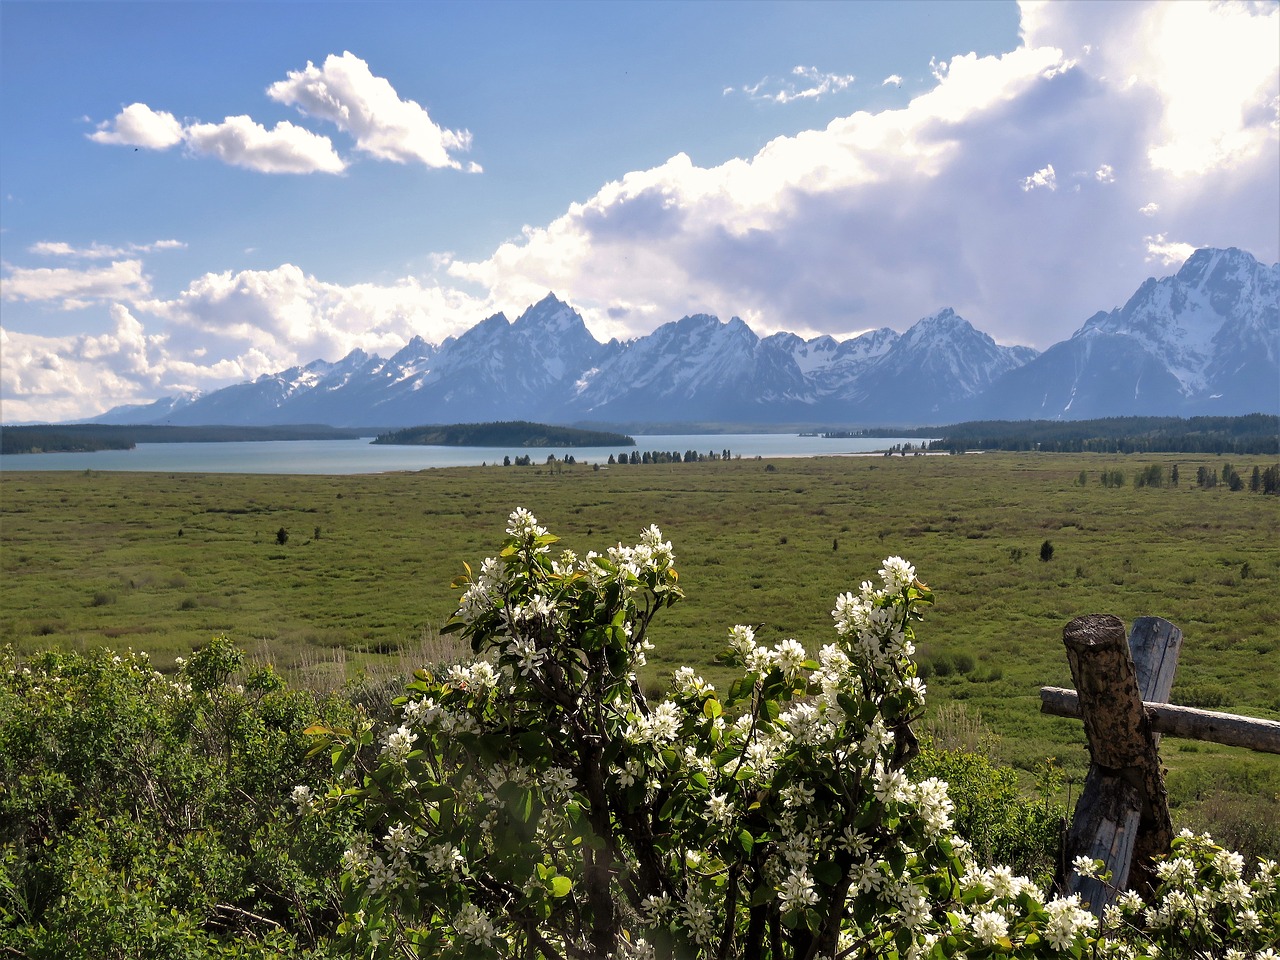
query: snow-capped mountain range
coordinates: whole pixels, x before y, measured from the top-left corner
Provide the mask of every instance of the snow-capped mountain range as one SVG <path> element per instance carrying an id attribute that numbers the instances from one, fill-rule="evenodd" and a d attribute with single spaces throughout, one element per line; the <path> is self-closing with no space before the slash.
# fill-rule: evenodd
<path id="1" fill-rule="evenodd" d="M 1143 414 L 1182 415 L 1280 412 L 1280 264 L 1261 265 L 1248 253 L 1232 248 L 1197 250 L 1174 276 L 1146 280 L 1123 307 L 1093 315 L 1072 337 L 1044 351 L 1000 345 L 948 308 L 917 322 L 901 335 L 886 326 L 845 341 L 780 333 L 761 338 L 737 317 L 724 322 L 707 315 L 685 316 L 633 341 L 598 343 L 576 311 L 550 294 L 512 322 L 499 313 L 437 346 L 416 337 L 388 360 L 356 350 L 335 364 L 320 360 L 209 393 L 114 409 L 95 421 L 114 423 L 229 424 L 325 423 L 336 426 L 399 427 L 430 423 L 523 419 L 564 423 L 943 424 L 968 419 L 1072 419 Z"/>

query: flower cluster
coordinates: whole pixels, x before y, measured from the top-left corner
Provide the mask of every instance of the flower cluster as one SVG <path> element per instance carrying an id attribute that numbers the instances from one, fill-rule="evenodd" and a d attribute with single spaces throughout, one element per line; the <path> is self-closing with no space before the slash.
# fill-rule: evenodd
<path id="1" fill-rule="evenodd" d="M 1279 944 L 1275 920 L 1280 913 L 1280 864 L 1270 860 L 1259 860 L 1250 871 L 1239 854 L 1216 845 L 1210 836 L 1185 830 L 1173 841 L 1171 855 L 1156 864 L 1158 887 L 1149 903 L 1131 892 L 1124 892 L 1105 911 L 1104 922 L 1117 943 L 1136 939 L 1164 949 L 1166 955 L 1219 956 L 1234 960 L 1252 960 L 1256 957 L 1272 959 Z"/>

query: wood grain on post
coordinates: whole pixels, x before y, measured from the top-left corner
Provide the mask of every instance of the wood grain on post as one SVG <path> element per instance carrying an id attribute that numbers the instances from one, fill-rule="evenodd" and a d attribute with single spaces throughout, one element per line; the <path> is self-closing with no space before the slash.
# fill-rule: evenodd
<path id="1" fill-rule="evenodd" d="M 1137 665 L 1123 621 L 1113 616 L 1093 614 L 1071 620 L 1064 629 L 1063 636 L 1093 761 L 1067 836 L 1067 862 L 1082 854 L 1103 861 L 1112 875 L 1110 888 L 1072 873 L 1063 879 L 1068 889 L 1087 899 L 1098 916 L 1119 890 L 1131 887 L 1143 892 L 1151 885 L 1150 859 L 1168 849 L 1173 834 L 1155 735 L 1151 729 L 1143 701 L 1166 701 L 1173 683 L 1181 634 L 1175 626 L 1157 618 L 1145 618 L 1135 624 L 1133 648 L 1142 663 Z"/>

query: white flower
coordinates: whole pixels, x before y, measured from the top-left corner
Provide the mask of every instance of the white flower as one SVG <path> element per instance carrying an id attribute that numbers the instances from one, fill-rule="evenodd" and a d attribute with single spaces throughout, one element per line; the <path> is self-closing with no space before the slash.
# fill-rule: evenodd
<path id="1" fill-rule="evenodd" d="M 440 716 L 442 709 L 433 698 L 424 698 L 407 703 L 402 709 L 402 716 L 407 722 L 420 727 L 427 727 L 434 723 Z"/>
<path id="2" fill-rule="evenodd" d="M 1237 878 L 1228 881 L 1223 884 L 1221 895 L 1223 901 L 1233 906 L 1239 907 L 1248 904 L 1252 898 L 1252 891 L 1249 885 L 1241 879 Z"/>
<path id="3" fill-rule="evenodd" d="M 727 794 L 718 794 L 712 793 L 709 798 L 707 804 L 708 815 L 710 819 L 720 823 L 725 826 L 732 820 L 734 812 L 733 806 L 729 799 Z"/>
<path id="4" fill-rule="evenodd" d="M 1195 876 L 1195 867 L 1191 860 L 1184 857 L 1177 857 L 1156 863 L 1156 873 L 1160 878 L 1168 883 L 1181 884 L 1189 883 Z"/>
<path id="5" fill-rule="evenodd" d="M 827 731 L 816 706 L 810 702 L 801 702 L 780 715 L 779 719 L 796 742 L 803 745 L 810 745 L 818 743 Z"/>
<path id="6" fill-rule="evenodd" d="M 814 789 L 802 783 L 794 783 L 781 790 L 785 809 L 806 809 L 813 799 L 815 794 Z"/>
<path id="7" fill-rule="evenodd" d="M 745 659 L 756 647 L 753 629 L 749 626 L 737 625 L 730 630 L 730 647 L 740 656 Z"/>
<path id="8" fill-rule="evenodd" d="M 395 730 L 390 732 L 386 735 L 383 755 L 395 762 L 402 763 L 407 759 L 417 738 L 415 734 L 406 726 L 402 725 Z"/>
<path id="9" fill-rule="evenodd" d="M 536 518 L 527 509 L 520 507 L 513 511 L 509 516 L 508 524 L 506 528 L 508 535 L 517 539 L 526 540 L 545 535 L 547 530 L 537 523 Z"/>
<path id="10" fill-rule="evenodd" d="M 458 847 L 448 844 L 440 844 L 431 847 L 424 853 L 423 858 L 424 865 L 428 871 L 437 874 L 460 875 L 462 867 L 466 862 Z"/>
<path id="11" fill-rule="evenodd" d="M 313 793 L 310 787 L 305 785 L 296 785 L 291 792 L 291 800 L 301 809 L 310 809 L 314 803 Z"/>
<path id="12" fill-rule="evenodd" d="M 930 778 L 915 785 L 912 791 L 921 817 L 925 821 L 926 831 L 932 836 L 938 836 L 951 828 L 954 805 L 948 794 L 948 784 L 936 778 Z"/>
<path id="13" fill-rule="evenodd" d="M 705 697 L 714 693 L 714 687 L 706 682 L 701 676 L 696 675 L 693 669 L 687 666 L 683 666 L 676 671 L 673 679 L 680 696 L 684 698 L 692 699 Z"/>
<path id="14" fill-rule="evenodd" d="M 882 804 L 902 800 L 906 798 L 908 783 L 906 776 L 899 770 L 878 766 L 875 778 L 874 795 Z"/>
<path id="15" fill-rule="evenodd" d="M 680 716 L 676 704 L 670 701 L 664 701 L 653 710 L 649 719 L 650 739 L 655 742 L 669 741 L 675 738 L 679 731 L 680 725 Z"/>
<path id="16" fill-rule="evenodd" d="M 870 838 L 856 831 L 850 826 L 846 826 L 838 845 L 842 849 L 855 857 L 864 857 L 869 852 L 871 844 Z"/>
<path id="17" fill-rule="evenodd" d="M 1102 861 L 1094 859 L 1082 854 L 1074 859 L 1073 864 L 1073 868 L 1078 875 L 1082 878 L 1096 878 L 1104 865 Z"/>
<path id="18" fill-rule="evenodd" d="M 560 801 L 565 799 L 577 787 L 577 781 L 572 772 L 565 768 L 557 766 L 552 766 L 543 775 L 543 780 L 549 793 L 554 800 Z"/>
<path id="19" fill-rule="evenodd" d="M 818 896 L 814 888 L 812 879 L 804 868 L 800 868 L 789 873 L 783 882 L 779 891 L 779 896 L 783 912 L 817 903 Z"/>
<path id="20" fill-rule="evenodd" d="M 798 674 L 804 662 L 807 658 L 803 647 L 794 639 L 787 639 L 776 645 L 774 653 L 774 661 L 787 677 L 792 677 Z"/>
<path id="21" fill-rule="evenodd" d="M 496 687 L 497 676 L 491 663 L 484 660 L 474 662 L 466 671 L 465 676 L 467 687 L 474 695 L 479 696 L 486 694 Z"/>
<path id="22" fill-rule="evenodd" d="M 915 581 L 915 567 L 900 557 L 893 556 L 886 559 L 878 572 L 882 579 L 885 591 L 891 594 L 899 593 Z"/>
<path id="23" fill-rule="evenodd" d="M 539 648 L 535 641 L 527 637 L 518 637 L 507 645 L 506 653 L 518 660 L 517 666 L 523 676 L 527 676 L 531 673 L 536 672 L 544 660 L 547 652 L 544 648 Z"/>
<path id="24" fill-rule="evenodd" d="M 1054 899 L 1045 906 L 1050 918 L 1045 930 L 1045 938 L 1055 950 L 1065 950 L 1081 935 L 1097 927 L 1097 918 L 1087 911 L 1081 908 L 1079 895 L 1074 894 L 1067 897 Z"/>
<path id="25" fill-rule="evenodd" d="M 1008 934 L 1007 920 L 999 913 L 994 911 L 983 911 L 973 916 L 969 922 L 976 938 L 985 945 L 991 946 Z"/>
<path id="26" fill-rule="evenodd" d="M 474 904 L 466 903 L 454 918 L 453 924 L 459 938 L 487 947 L 491 946 L 496 934 L 496 930 L 487 916 Z"/>
<path id="27" fill-rule="evenodd" d="M 654 566 L 660 564 L 669 565 L 674 562 L 671 543 L 663 540 L 661 532 L 656 525 L 650 525 L 641 535 L 641 545 L 650 552 L 649 565 Z"/>
<path id="28" fill-rule="evenodd" d="M 1239 878 L 1243 872 L 1244 864 L 1244 859 L 1242 855 L 1234 851 L 1226 850 L 1221 850 L 1213 858 L 1213 866 L 1227 879 Z"/>
<path id="29" fill-rule="evenodd" d="M 671 896 L 665 892 L 657 895 L 649 895 L 643 898 L 638 908 L 637 912 L 641 923 L 648 926 L 655 926 L 664 922 L 671 908 Z"/>
<path id="30" fill-rule="evenodd" d="M 704 945 L 710 942 L 715 933 L 714 917 L 709 907 L 701 897 L 697 889 L 691 886 L 687 889 L 682 909 L 682 922 L 693 938 L 700 944 Z"/>

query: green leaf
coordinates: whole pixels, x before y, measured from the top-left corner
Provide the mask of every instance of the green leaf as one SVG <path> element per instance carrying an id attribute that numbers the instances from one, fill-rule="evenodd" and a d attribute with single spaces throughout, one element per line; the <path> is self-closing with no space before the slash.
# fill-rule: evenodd
<path id="1" fill-rule="evenodd" d="M 813 873 L 814 877 L 827 886 L 834 886 L 839 880 L 842 872 L 839 866 L 835 862 L 828 860 L 816 863 L 813 867 Z"/>
<path id="2" fill-rule="evenodd" d="M 714 698 L 710 698 L 703 704 L 703 715 L 712 720 L 722 715 L 723 710 L 719 701 Z"/>
<path id="3" fill-rule="evenodd" d="M 570 877 L 564 876 L 556 876 L 552 878 L 551 887 L 552 896 L 557 899 L 563 898 L 569 894 L 572 888 L 572 881 Z"/>

